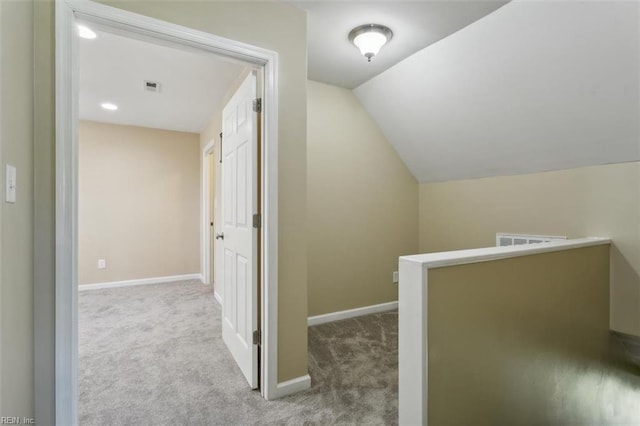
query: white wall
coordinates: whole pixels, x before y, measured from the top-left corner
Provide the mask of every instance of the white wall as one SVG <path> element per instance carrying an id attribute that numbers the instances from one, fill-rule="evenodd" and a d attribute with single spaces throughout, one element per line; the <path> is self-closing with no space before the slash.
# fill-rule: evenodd
<path id="1" fill-rule="evenodd" d="M 417 53 L 356 89 L 356 94 L 380 126 L 385 135 L 420 182 L 428 182 L 516 174 L 640 160 L 638 117 L 640 113 L 640 3 L 633 1 L 550 1 L 514 0 L 486 17 Z"/>

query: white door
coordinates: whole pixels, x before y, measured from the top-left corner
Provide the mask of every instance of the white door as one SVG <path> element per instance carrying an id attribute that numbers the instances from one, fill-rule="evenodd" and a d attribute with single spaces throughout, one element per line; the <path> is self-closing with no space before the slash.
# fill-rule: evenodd
<path id="1" fill-rule="evenodd" d="M 223 110 L 222 167 L 222 194 L 223 270 L 224 292 L 223 315 L 223 339 L 252 388 L 258 388 L 258 346 L 253 343 L 253 332 L 258 329 L 257 252 L 258 229 L 253 227 L 253 215 L 258 213 L 257 156 L 257 113 L 253 112 L 253 101 L 256 97 L 256 77 L 251 73 L 245 80 Z"/>

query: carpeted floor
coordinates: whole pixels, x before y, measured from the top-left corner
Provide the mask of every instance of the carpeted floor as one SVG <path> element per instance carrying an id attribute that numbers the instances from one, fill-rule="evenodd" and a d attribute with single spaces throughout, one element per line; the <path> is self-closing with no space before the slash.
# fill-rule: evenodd
<path id="1" fill-rule="evenodd" d="M 397 315 L 395 311 L 309 327 L 309 370 L 312 380 L 311 390 L 268 403 L 255 391 L 251 391 L 221 339 L 220 307 L 214 299 L 212 287 L 193 282 L 185 282 L 79 292 L 79 420 L 81 425 L 303 425 L 397 425 Z"/>

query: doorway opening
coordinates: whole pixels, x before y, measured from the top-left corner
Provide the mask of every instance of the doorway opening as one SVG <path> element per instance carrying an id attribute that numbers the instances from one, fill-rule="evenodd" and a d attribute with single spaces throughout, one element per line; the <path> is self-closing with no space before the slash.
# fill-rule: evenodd
<path id="1" fill-rule="evenodd" d="M 81 21 L 108 32 L 206 54 L 216 54 L 258 70 L 264 74 L 261 120 L 257 119 L 247 107 L 248 103 L 234 105 L 236 117 L 232 121 L 232 127 L 237 130 L 246 119 L 260 125 L 252 130 L 261 137 L 260 143 L 255 139 L 255 147 L 262 146 L 265 150 L 251 154 L 242 140 L 238 140 L 229 158 L 242 158 L 243 162 L 236 161 L 236 170 L 228 176 L 234 183 L 228 187 L 238 188 L 238 175 L 253 183 L 253 187 L 244 186 L 245 192 L 233 194 L 223 192 L 229 199 L 229 218 L 239 236 L 244 230 L 251 234 L 249 251 L 256 256 L 255 261 L 247 263 L 245 253 L 238 251 L 222 265 L 233 264 L 235 268 L 213 267 L 223 271 L 224 284 L 248 283 L 260 291 L 260 296 L 255 292 L 252 321 L 261 328 L 254 329 L 245 320 L 232 325 L 243 330 L 242 340 L 252 349 L 255 380 L 251 387 L 257 387 L 259 354 L 261 393 L 267 399 L 277 398 L 277 261 L 277 102 L 277 54 L 269 51 L 92 2 L 59 2 L 56 10 L 56 231 L 56 419 L 62 424 L 77 424 L 78 318 L 78 135 L 78 102 L 79 92 L 77 24 Z M 221 250 L 227 256 L 238 238 L 229 237 L 229 246 Z M 250 296 L 246 291 L 237 295 L 238 299 Z M 248 165 L 256 180 L 246 173 Z M 239 204 L 246 214 L 240 218 Z M 200 271 L 211 274 L 211 268 Z M 236 309 L 229 315 L 238 315 Z"/>
<path id="2" fill-rule="evenodd" d="M 216 186 L 220 177 L 216 177 L 216 166 L 217 157 L 215 153 L 216 143 L 215 137 L 207 143 L 202 151 L 202 217 L 201 234 L 203 235 L 201 252 L 202 256 L 202 273 L 204 282 L 214 285 L 214 291 L 216 299 L 222 305 L 222 299 L 221 294 L 215 290 L 215 257 L 216 253 L 215 246 L 215 230 L 220 227 L 216 222 L 219 215 L 215 213 L 217 209 L 219 189 Z M 220 141 L 222 137 L 222 132 L 220 132 Z"/>

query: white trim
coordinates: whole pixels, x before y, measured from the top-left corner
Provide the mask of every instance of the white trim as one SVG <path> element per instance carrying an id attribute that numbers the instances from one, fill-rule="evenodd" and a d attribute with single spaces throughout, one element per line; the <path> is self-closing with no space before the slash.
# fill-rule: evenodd
<path id="1" fill-rule="evenodd" d="M 203 281 L 208 284 L 213 284 L 213 277 L 211 273 L 210 257 L 211 239 L 211 233 L 209 228 L 210 206 L 209 194 L 210 190 L 209 169 L 209 164 L 208 157 L 215 147 L 215 138 L 208 142 L 201 152 L 201 195 L 200 199 L 201 205 L 201 231 L 200 235 L 201 247 L 201 273 Z"/>
<path id="2" fill-rule="evenodd" d="M 199 51 L 204 50 L 245 63 L 264 65 L 271 61 L 277 53 L 266 49 L 233 40 L 202 31 L 160 20 L 88 0 L 57 0 L 71 10 L 75 15 L 96 24 L 105 26 L 112 30 L 120 30 L 138 38 L 150 38 L 157 42 L 162 41 L 175 46 L 194 48 Z"/>
<path id="3" fill-rule="evenodd" d="M 289 395 L 309 389 L 311 386 L 311 379 L 308 374 L 284 382 L 278 383 L 277 388 L 277 398 L 281 398 Z"/>
<path id="4" fill-rule="evenodd" d="M 492 247 L 464 250 L 441 252 L 400 257 L 400 259 L 409 262 L 422 264 L 426 268 L 430 268 L 475 263 L 531 255 L 592 246 L 606 244 L 611 242 L 609 238 L 592 237 L 587 238 L 573 239 L 562 241 L 554 241 L 546 243 L 532 244 L 512 246 Z"/>
<path id="5" fill-rule="evenodd" d="M 223 304 L 223 300 L 219 293 L 218 292 L 214 290 L 214 297 L 216 300 L 220 305 L 221 307 Z"/>
<path id="6" fill-rule="evenodd" d="M 278 375 L 277 335 L 278 315 L 277 293 L 278 279 L 278 83 L 279 78 L 278 53 L 268 50 L 87 0 L 55 0 L 55 41 L 56 149 L 55 282 L 56 293 L 55 310 L 55 424 L 73 426 L 77 425 L 77 244 L 77 141 L 76 137 L 78 94 L 78 54 L 74 27 L 76 17 L 138 37 L 163 40 L 167 43 L 211 52 L 264 67 L 263 161 L 262 202 L 264 219 L 262 231 L 262 321 L 263 343 L 261 347 L 262 395 L 267 399 L 275 399 L 279 395 L 277 379 Z M 50 324 L 43 319 L 35 326 L 45 328 Z M 36 401 L 36 405 L 47 406 L 47 401 Z"/>
<path id="7" fill-rule="evenodd" d="M 351 318 L 387 311 L 397 309 L 398 305 L 398 301 L 390 302 L 347 310 L 333 312 L 331 313 L 308 317 L 308 326 L 312 326 Z"/>
<path id="8" fill-rule="evenodd" d="M 261 293 L 263 343 L 261 372 L 262 376 L 261 381 L 264 385 L 261 390 L 263 397 L 269 400 L 277 398 L 278 366 L 278 213 L 278 119 L 279 105 L 278 101 L 279 85 L 279 61 L 277 53 L 271 52 L 263 69 L 263 93 L 264 91 L 262 126 L 263 141 L 262 148 L 262 178 L 261 191 L 263 218 L 261 256 L 262 260 Z"/>
<path id="9" fill-rule="evenodd" d="M 77 341 L 77 230 L 77 139 L 76 132 L 78 120 L 78 72 L 76 59 L 78 52 L 77 40 L 73 35 L 74 16 L 71 8 L 58 1 L 55 6 L 55 97 L 56 119 L 55 169 L 56 179 L 55 204 L 55 374 L 55 424 L 75 426 L 78 422 L 77 411 L 78 394 L 77 389 L 77 366 L 78 350 Z M 42 327 L 48 327 L 48 324 L 38 324 Z"/>
<path id="10" fill-rule="evenodd" d="M 428 400 L 426 372 L 428 367 L 427 289 L 427 275 L 420 264 L 409 262 L 400 258 L 399 265 L 398 350 L 398 368 L 399 390 L 398 411 L 400 425 L 426 425 L 428 418 L 427 414 Z M 415 285 L 424 279 L 423 285 Z"/>
<path id="11" fill-rule="evenodd" d="M 108 282 L 88 284 L 78 285 L 78 291 L 85 291 L 102 289 L 124 287 L 155 284 L 167 283 L 196 280 L 203 282 L 202 274 L 196 273 L 194 274 L 190 274 L 171 276 L 149 278 L 128 280 Z"/>

